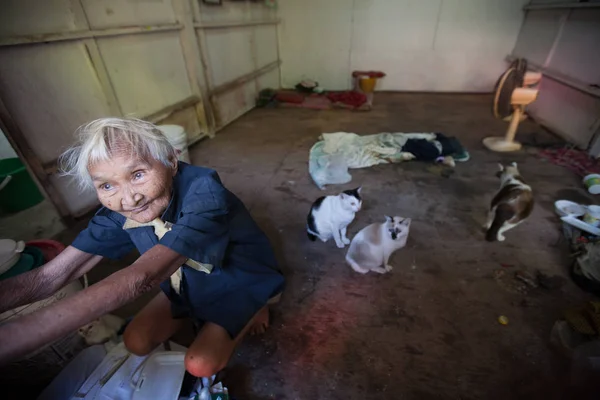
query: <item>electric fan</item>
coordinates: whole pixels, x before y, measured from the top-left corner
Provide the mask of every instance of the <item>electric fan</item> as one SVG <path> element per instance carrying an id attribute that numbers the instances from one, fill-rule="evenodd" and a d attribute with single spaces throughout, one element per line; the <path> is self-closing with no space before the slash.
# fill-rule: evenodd
<path id="1" fill-rule="evenodd" d="M 526 60 L 517 58 L 498 80 L 495 87 L 493 106 L 493 113 L 496 118 L 510 121 L 509 126 L 504 137 L 488 137 L 483 140 L 483 144 L 490 150 L 498 152 L 518 151 L 522 145 L 514 140 L 519 124 L 525 117 L 525 106 L 531 103 L 536 99 L 538 93 L 537 84 L 541 81 L 542 74 L 537 72 L 527 72 L 527 65 Z"/>

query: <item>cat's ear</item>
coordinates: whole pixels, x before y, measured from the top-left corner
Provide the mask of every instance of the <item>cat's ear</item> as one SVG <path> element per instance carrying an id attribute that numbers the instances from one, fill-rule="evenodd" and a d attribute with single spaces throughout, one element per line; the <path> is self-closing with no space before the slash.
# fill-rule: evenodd
<path id="1" fill-rule="evenodd" d="M 495 176 L 499 178 L 501 177 L 504 171 L 504 166 L 502 164 L 498 163 L 499 170 L 495 173 Z"/>
<path id="2" fill-rule="evenodd" d="M 356 192 L 360 194 L 362 190 L 362 186 L 360 186 L 354 190 L 358 191 Z"/>
<path id="3" fill-rule="evenodd" d="M 516 162 L 512 162 L 512 164 L 511 165 L 516 168 L 517 167 L 517 163 Z"/>
<path id="4" fill-rule="evenodd" d="M 386 222 L 392 222 L 393 220 L 393 218 L 389 216 L 385 215 Z"/>
<path id="5" fill-rule="evenodd" d="M 342 193 L 344 192 L 340 193 L 340 197 L 342 200 L 346 200 L 348 196 L 344 193 Z"/>

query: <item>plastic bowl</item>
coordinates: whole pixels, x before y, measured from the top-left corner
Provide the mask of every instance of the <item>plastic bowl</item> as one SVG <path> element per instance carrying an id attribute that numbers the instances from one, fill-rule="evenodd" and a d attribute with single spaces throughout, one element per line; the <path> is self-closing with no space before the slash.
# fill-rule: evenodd
<path id="1" fill-rule="evenodd" d="M 47 262 L 53 259 L 65 249 L 65 245 L 57 241 L 51 240 L 33 240 L 35 241 L 30 241 L 25 244 L 28 246 L 35 247 L 40 249 L 43 253 L 45 262 Z"/>
<path id="2" fill-rule="evenodd" d="M 4 273 L 0 275 L 0 280 L 3 280 L 12 277 L 16 276 L 29 271 L 34 268 L 35 262 L 34 256 L 29 254 L 23 253 L 20 256 L 19 260 L 14 266 Z"/>
<path id="3" fill-rule="evenodd" d="M 562 217 L 570 215 L 577 217 L 583 216 L 586 212 L 586 207 L 576 203 L 566 200 L 559 200 L 555 202 L 555 210 L 558 215 Z"/>

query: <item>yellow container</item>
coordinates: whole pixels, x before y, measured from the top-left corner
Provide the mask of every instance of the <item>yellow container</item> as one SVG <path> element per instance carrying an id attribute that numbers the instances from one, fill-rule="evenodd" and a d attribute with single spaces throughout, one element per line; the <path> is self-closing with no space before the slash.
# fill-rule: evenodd
<path id="1" fill-rule="evenodd" d="M 364 76 L 359 78 L 359 86 L 362 91 L 366 93 L 370 93 L 374 91 L 376 85 L 377 79 L 378 78 L 366 77 L 368 76 Z"/>

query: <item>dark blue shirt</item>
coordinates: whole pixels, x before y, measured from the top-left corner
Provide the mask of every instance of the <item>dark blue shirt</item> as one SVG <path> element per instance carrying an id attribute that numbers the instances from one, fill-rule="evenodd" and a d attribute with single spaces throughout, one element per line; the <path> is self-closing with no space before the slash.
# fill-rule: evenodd
<path id="1" fill-rule="evenodd" d="M 90 222 L 87 228 L 79 234 L 72 245 L 82 251 L 110 258 L 120 258 L 136 248 L 142 254 L 159 243 L 195 261 L 214 266 L 210 275 L 184 265 L 180 296 L 173 291 L 168 280 L 161 284 L 161 288 L 172 301 L 174 317 L 190 316 L 202 321 L 214 322 L 226 328 L 234 338 L 247 321 L 272 297 L 283 290 L 283 278 L 279 272 L 271 246 L 266 236 L 256 224 L 241 201 L 223 186 L 215 170 L 193 166 L 180 162 L 177 173 L 174 178 L 172 198 L 161 219 L 175 224 L 159 241 L 151 226 L 124 230 L 125 217 L 104 207 L 100 209 Z"/>

